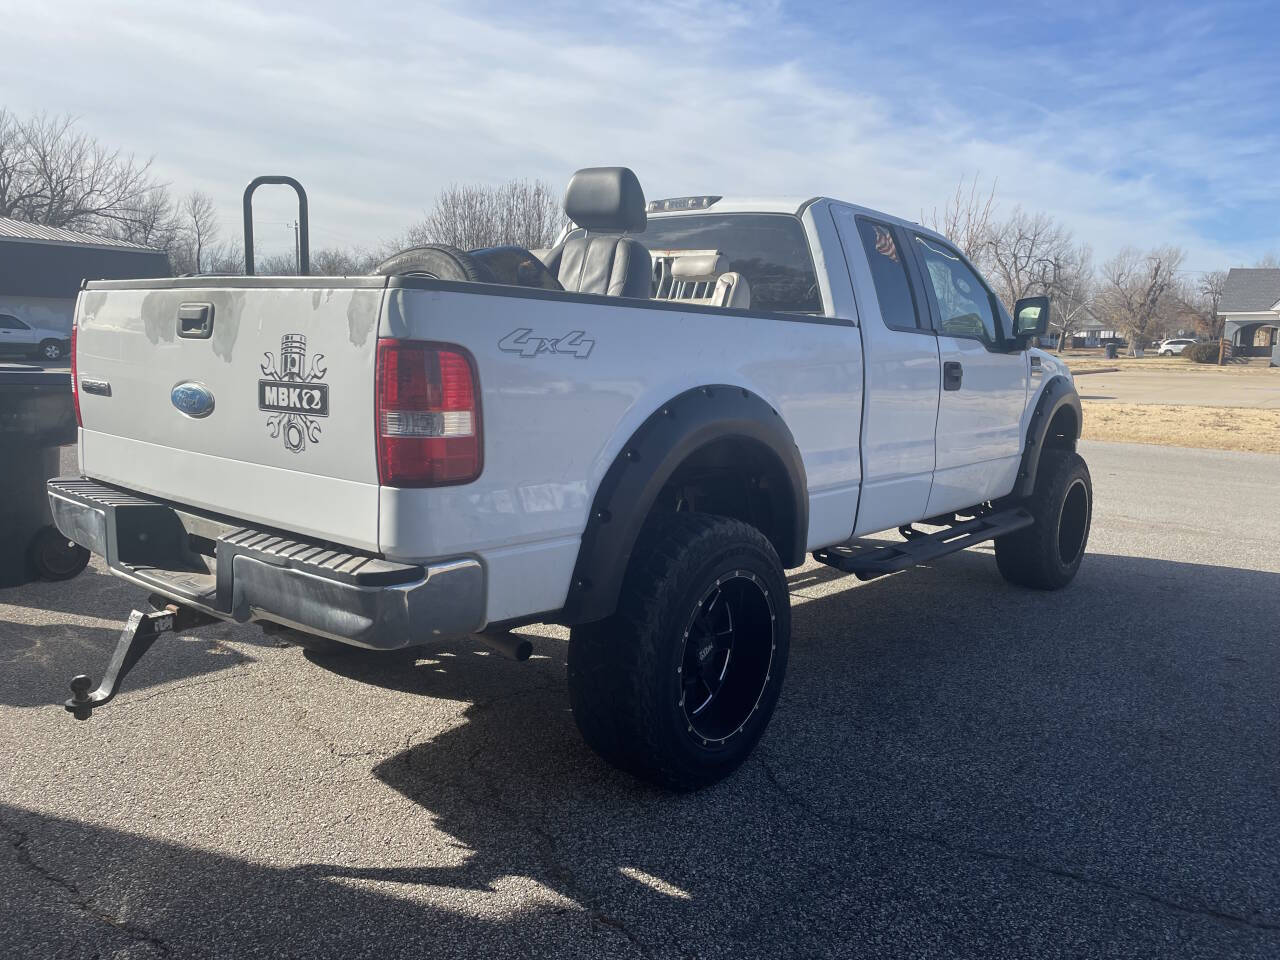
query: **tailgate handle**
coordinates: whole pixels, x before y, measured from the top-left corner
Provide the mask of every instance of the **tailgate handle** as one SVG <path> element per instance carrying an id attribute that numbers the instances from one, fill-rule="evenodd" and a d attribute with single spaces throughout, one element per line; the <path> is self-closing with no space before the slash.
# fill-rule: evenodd
<path id="1" fill-rule="evenodd" d="M 181 303 L 178 309 L 178 337 L 192 339 L 207 339 L 211 337 L 213 331 L 214 309 L 212 303 Z"/>

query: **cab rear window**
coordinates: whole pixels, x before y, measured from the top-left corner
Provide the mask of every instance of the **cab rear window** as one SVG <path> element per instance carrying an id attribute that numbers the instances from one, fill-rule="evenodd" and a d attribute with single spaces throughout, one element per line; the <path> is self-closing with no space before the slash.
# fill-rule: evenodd
<path id="1" fill-rule="evenodd" d="M 650 217 L 644 230 L 627 234 L 643 243 L 651 252 L 718 251 L 728 259 L 728 269 L 742 274 L 749 283 L 752 310 L 821 314 L 823 307 L 807 238 L 799 218 L 785 214 L 708 214 Z M 577 230 L 570 236 L 581 236 L 583 231 Z"/>

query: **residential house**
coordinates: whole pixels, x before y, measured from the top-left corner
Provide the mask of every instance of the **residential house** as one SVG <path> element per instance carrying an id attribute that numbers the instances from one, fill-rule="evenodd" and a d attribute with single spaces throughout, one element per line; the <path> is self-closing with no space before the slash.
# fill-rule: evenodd
<path id="1" fill-rule="evenodd" d="M 1224 337 L 1232 346 L 1235 356 L 1271 356 L 1280 341 L 1280 268 L 1232 268 L 1228 275 L 1219 307 L 1219 314 L 1224 320 Z"/>

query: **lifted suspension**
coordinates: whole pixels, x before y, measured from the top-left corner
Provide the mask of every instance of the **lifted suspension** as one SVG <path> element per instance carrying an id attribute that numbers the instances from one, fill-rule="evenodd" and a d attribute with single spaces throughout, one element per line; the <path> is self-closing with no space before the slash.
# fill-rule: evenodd
<path id="1" fill-rule="evenodd" d="M 152 596 L 150 611 L 134 610 L 125 624 L 105 673 L 97 688 L 90 692 L 92 681 L 88 675 L 78 675 L 70 681 L 72 697 L 65 701 L 64 707 L 78 720 L 88 720 L 94 709 L 104 706 L 116 696 L 124 679 L 162 633 L 177 633 L 214 622 L 217 619 L 194 609 L 170 602 L 166 598 Z"/>

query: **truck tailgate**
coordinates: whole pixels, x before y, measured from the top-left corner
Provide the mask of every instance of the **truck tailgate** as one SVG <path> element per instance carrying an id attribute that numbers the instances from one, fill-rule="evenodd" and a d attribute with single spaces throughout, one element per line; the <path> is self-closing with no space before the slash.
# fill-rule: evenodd
<path id="1" fill-rule="evenodd" d="M 381 279 L 317 281 L 304 278 L 288 285 L 249 279 L 223 282 L 207 279 L 186 281 L 126 281 L 89 284 L 77 304 L 77 365 L 82 423 L 80 465 L 86 475 L 172 501 L 343 544 L 377 550 L 378 480 L 374 434 L 374 375 L 377 321 L 383 294 Z"/>

